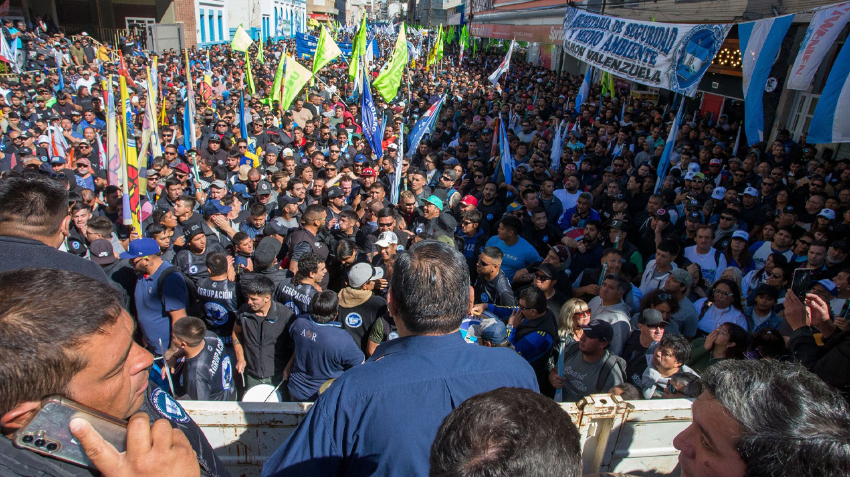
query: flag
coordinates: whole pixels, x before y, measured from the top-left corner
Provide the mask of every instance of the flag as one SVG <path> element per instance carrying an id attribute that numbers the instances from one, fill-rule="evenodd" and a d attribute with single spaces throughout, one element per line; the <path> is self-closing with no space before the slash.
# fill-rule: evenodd
<path id="1" fill-rule="evenodd" d="M 138 162 L 135 137 L 133 133 L 133 122 L 130 116 L 130 104 L 126 80 L 122 75 L 119 79 L 121 102 L 123 108 L 122 119 L 122 130 L 125 147 L 123 166 L 126 179 L 122 184 L 123 198 L 123 223 L 141 235 L 139 176 L 138 172 Z"/>
<path id="2" fill-rule="evenodd" d="M 610 94 L 612 98 L 616 96 L 616 88 L 615 86 L 614 75 L 610 73 L 608 75 L 608 89 Z"/>
<path id="3" fill-rule="evenodd" d="M 8 15 L 9 14 L 10 0 L 6 0 L 1 4 L 0 5 L 0 17 L 4 17 Z"/>
<path id="4" fill-rule="evenodd" d="M 326 28 L 322 26 L 319 38 L 317 44 L 316 51 L 313 63 L 312 73 L 315 74 L 331 61 L 341 55 L 342 52 Z"/>
<path id="5" fill-rule="evenodd" d="M 123 55 L 123 54 L 119 49 L 119 67 L 118 71 L 119 75 L 125 78 L 127 83 L 131 87 L 135 89 L 136 85 L 128 71 Z"/>
<path id="6" fill-rule="evenodd" d="M 512 178 L 512 174 L 515 168 L 514 160 L 511 153 L 506 129 L 503 121 L 500 121 L 499 138 L 498 142 L 500 151 L 500 156 L 499 160 L 503 177 L 504 183 L 511 184 Z M 498 168 L 494 176 L 498 176 L 499 170 Z"/>
<path id="7" fill-rule="evenodd" d="M 283 85 L 285 64 L 287 56 L 284 45 L 284 50 L 281 54 L 273 82 L 272 90 L 270 97 L 272 101 L 280 101 L 281 97 L 281 89 Z"/>
<path id="8" fill-rule="evenodd" d="M 850 19 L 850 2 L 822 7 L 813 16 L 799 50 L 787 81 L 787 88 L 797 90 L 807 90 L 812 83 L 815 75 L 822 61 L 835 43 L 838 36 Z"/>
<path id="9" fill-rule="evenodd" d="M 250 62 L 250 58 L 247 51 L 245 53 L 245 75 L 246 87 L 249 94 L 254 95 L 256 94 L 256 91 L 253 78 L 252 70 Z"/>
<path id="10" fill-rule="evenodd" d="M 241 24 L 240 24 L 237 29 L 233 36 L 231 44 L 231 48 L 235 51 L 243 52 L 247 52 L 248 48 L 253 44 L 253 40 L 251 38 L 243 28 Z"/>
<path id="11" fill-rule="evenodd" d="M 437 39 L 436 46 L 437 54 L 436 61 L 440 61 L 443 59 L 444 53 L 445 38 L 446 36 L 442 29 L 442 25 L 439 26 L 440 32 Z"/>
<path id="12" fill-rule="evenodd" d="M 683 96 L 676 116 L 673 122 L 661 157 L 657 169 L 658 176 L 655 188 L 655 192 L 659 191 L 663 183 L 669 168 L 671 156 L 674 150 L 679 128 L 683 115 L 685 97 Z"/>
<path id="13" fill-rule="evenodd" d="M 733 156 L 737 156 L 740 142 L 741 135 L 741 131 L 742 127 L 740 125 L 738 128 L 735 144 L 733 150 Z"/>
<path id="14" fill-rule="evenodd" d="M 391 191 L 391 203 L 398 204 L 401 179 L 401 173 L 403 166 L 402 162 L 404 156 L 403 152 L 404 146 L 404 128 L 402 124 L 399 130 L 399 148 L 394 166 L 394 179 Z"/>
<path id="15" fill-rule="evenodd" d="M 601 95 L 605 96 L 606 95 L 610 94 L 610 83 L 609 79 L 610 73 L 604 71 L 602 72 L 601 85 Z"/>
<path id="16" fill-rule="evenodd" d="M 185 50 L 187 69 L 187 90 L 186 105 L 183 117 L 183 122 L 184 146 L 186 150 L 197 148 L 197 139 L 194 125 L 195 115 L 195 102 L 194 85 L 191 76 L 191 72 L 189 67 L 188 50 Z"/>
<path id="17" fill-rule="evenodd" d="M 396 96 L 402 80 L 404 69 L 407 63 L 408 57 L 407 43 L 404 23 L 402 22 L 393 52 L 392 56 L 384 69 L 380 73 L 373 83 L 373 85 L 378 93 L 388 102 L 392 101 Z"/>
<path id="18" fill-rule="evenodd" d="M 378 121 L 376 109 L 372 97 L 367 75 L 363 75 L 363 88 L 361 105 L 362 121 L 362 132 L 367 142 L 371 147 L 379 160 L 382 156 L 382 136 Z"/>
<path id="19" fill-rule="evenodd" d="M 512 40 L 507 53 L 505 57 L 502 61 L 499 66 L 488 78 L 488 79 L 492 85 L 496 85 L 503 74 L 507 73 L 510 65 L 510 60 L 515 43 L 516 42 Z"/>
<path id="20" fill-rule="evenodd" d="M 549 167 L 554 171 L 558 171 L 560 167 L 560 160 L 562 153 L 562 143 L 563 139 L 562 135 L 562 131 L 564 123 L 561 121 L 556 125 L 555 133 L 552 139 L 552 143 L 550 157 L 551 162 Z"/>
<path id="21" fill-rule="evenodd" d="M 576 104 L 575 108 L 576 112 L 581 113 L 581 107 L 586 100 L 587 100 L 589 96 L 589 92 L 590 82 L 593 75 L 593 66 L 590 66 L 588 70 L 584 76 L 583 81 L 579 89 L 575 102 Z"/>
<path id="22" fill-rule="evenodd" d="M 795 16 L 795 14 L 782 16 L 738 24 L 743 76 L 743 93 L 745 101 L 745 118 L 744 123 L 746 136 L 750 146 L 764 141 L 764 121 L 763 98 L 767 81 L 773 64 L 778 54 L 782 42 Z"/>
<path id="23" fill-rule="evenodd" d="M 264 48 L 263 39 L 261 36 L 259 43 L 257 55 L 258 62 L 261 64 L 265 64 L 264 53 Z"/>
<path id="24" fill-rule="evenodd" d="M 16 65 L 15 56 L 10 47 L 4 36 L 0 35 L 0 60 L 10 64 L 11 65 Z"/>
<path id="25" fill-rule="evenodd" d="M 252 161 L 252 167 L 257 167 L 259 164 L 259 157 L 256 152 L 256 140 L 249 138 L 247 128 L 247 111 L 245 107 L 244 94 L 242 90 L 240 90 L 239 108 L 240 122 L 240 136 L 247 141 L 247 149 L 244 155 Z"/>
<path id="26" fill-rule="evenodd" d="M 848 78 L 850 74 L 850 47 L 846 42 L 837 56 L 822 92 L 812 119 L 808 135 L 807 142 L 815 144 L 830 143 L 850 142 L 850 120 L 848 120 L 847 112 L 850 107 L 850 82 Z"/>
<path id="27" fill-rule="evenodd" d="M 408 146 L 408 156 L 412 156 L 425 134 L 430 134 L 433 128 L 436 123 L 438 114 L 444 100 L 445 96 L 442 96 L 439 100 L 430 107 L 414 125 L 410 133 L 410 143 Z"/>
<path id="28" fill-rule="evenodd" d="M 283 110 L 287 110 L 298 93 L 312 76 L 311 72 L 291 57 L 286 57 L 286 73 L 284 83 L 284 90 L 280 105 Z"/>
<path id="29" fill-rule="evenodd" d="M 112 75 L 109 75 L 107 81 L 103 86 L 106 95 L 107 111 L 107 132 L 106 136 L 107 140 L 107 149 L 108 185 L 122 186 L 123 181 L 123 172 L 121 164 L 121 158 L 118 140 L 118 127 L 114 94 L 112 86 Z"/>
<path id="30" fill-rule="evenodd" d="M 349 76 L 353 81 L 356 77 L 359 57 L 365 54 L 366 42 L 366 19 L 364 15 L 358 32 L 354 39 L 352 46 L 352 52 L 349 61 Z"/>

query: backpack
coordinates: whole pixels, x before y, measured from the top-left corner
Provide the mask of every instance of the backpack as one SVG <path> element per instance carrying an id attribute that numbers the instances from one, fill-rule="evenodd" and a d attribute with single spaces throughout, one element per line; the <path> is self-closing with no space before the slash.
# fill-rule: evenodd
<path id="1" fill-rule="evenodd" d="M 178 268 L 174 266 L 170 266 L 162 272 L 157 281 L 157 293 L 161 300 L 165 280 L 172 274 L 179 274 L 182 278 L 187 288 L 188 292 L 189 300 L 187 304 L 186 311 L 187 316 L 190 316 L 202 318 L 206 316 L 204 309 L 203 304 L 197 291 L 197 286 L 192 279 L 191 279 Z"/>

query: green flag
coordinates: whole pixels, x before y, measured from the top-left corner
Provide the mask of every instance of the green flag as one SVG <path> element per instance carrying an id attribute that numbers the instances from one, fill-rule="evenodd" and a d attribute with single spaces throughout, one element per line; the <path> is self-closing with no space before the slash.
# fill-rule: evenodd
<path id="1" fill-rule="evenodd" d="M 399 32 L 395 47 L 391 58 L 387 65 L 373 82 L 373 86 L 378 93 L 388 102 L 392 101 L 396 96 L 403 77 L 404 68 L 407 63 L 408 58 L 407 43 L 404 23 L 402 22 L 400 26 Z"/>
<path id="2" fill-rule="evenodd" d="M 231 44 L 231 48 L 236 51 L 247 52 L 248 47 L 253 43 L 253 41 L 240 24 L 233 36 Z"/>
<path id="3" fill-rule="evenodd" d="M 313 64 L 313 74 L 315 74 L 328 63 L 342 54 L 342 53 L 338 46 L 326 28 L 322 25 Z"/>
<path id="4" fill-rule="evenodd" d="M 281 54 L 278 66 L 275 75 L 274 79 L 270 99 L 271 97 L 271 101 L 280 101 L 281 97 L 281 86 L 283 85 L 284 73 L 284 69 L 287 56 L 286 57 L 285 46 L 284 50 Z"/>
<path id="5" fill-rule="evenodd" d="M 427 59 L 426 66 L 429 67 L 439 61 L 439 51 L 442 47 L 442 30 L 440 25 L 438 30 L 437 35 L 433 44 L 430 52 Z"/>
<path id="6" fill-rule="evenodd" d="M 443 58 L 444 50 L 444 46 L 446 35 L 443 31 L 441 24 L 437 42 L 437 55 L 436 60 L 440 62 Z"/>
<path id="7" fill-rule="evenodd" d="M 365 54 L 366 44 L 366 19 L 364 14 L 361 25 L 352 45 L 352 53 L 349 62 L 349 75 L 352 80 L 354 80 L 356 76 L 359 57 Z"/>
<path id="8" fill-rule="evenodd" d="M 311 78 L 313 74 L 307 69 L 298 63 L 291 57 L 286 57 L 286 74 L 284 84 L 284 90 L 280 105 L 283 110 L 287 110 L 298 93 Z"/>
<path id="9" fill-rule="evenodd" d="M 253 96 L 256 92 L 252 73 L 251 68 L 250 60 L 247 50 L 245 53 L 245 58 L 246 62 L 245 66 L 246 70 L 246 88 L 247 92 Z"/>
<path id="10" fill-rule="evenodd" d="M 257 56 L 258 61 L 261 65 L 265 63 L 264 56 L 264 51 L 263 40 L 261 37 L 259 44 Z"/>

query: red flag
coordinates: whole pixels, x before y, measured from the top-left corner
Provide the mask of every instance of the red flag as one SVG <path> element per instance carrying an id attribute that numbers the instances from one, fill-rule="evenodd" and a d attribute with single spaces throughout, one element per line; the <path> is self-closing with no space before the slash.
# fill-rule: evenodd
<path id="1" fill-rule="evenodd" d="M 136 86 L 130 75 L 125 62 L 123 54 L 119 49 L 119 56 L 120 60 L 119 65 L 119 74 L 126 78 L 127 84 L 131 87 L 135 88 Z"/>
<path id="2" fill-rule="evenodd" d="M 8 16 L 9 12 L 10 4 L 10 0 L 4 0 L 6 1 L 1 4 L 0 5 L 0 16 L 4 17 Z"/>

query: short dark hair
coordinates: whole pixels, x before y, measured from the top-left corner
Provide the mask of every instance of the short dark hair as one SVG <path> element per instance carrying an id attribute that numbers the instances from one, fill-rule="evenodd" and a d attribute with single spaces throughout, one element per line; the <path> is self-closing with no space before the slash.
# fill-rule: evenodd
<path id="1" fill-rule="evenodd" d="M 330 290 L 326 290 L 315 294 L 312 298 L 310 306 L 311 312 L 310 314 L 313 320 L 321 324 L 330 322 L 336 319 L 338 312 L 338 298 L 336 292 Z"/>
<path id="2" fill-rule="evenodd" d="M 275 291 L 275 284 L 271 279 L 261 276 L 262 277 L 253 278 L 246 283 L 242 284 L 244 295 L 264 296 L 266 295 L 271 296 Z"/>
<path id="3" fill-rule="evenodd" d="M 176 321 L 172 328 L 172 334 L 176 337 L 185 342 L 190 346 L 197 346 L 203 342 L 206 331 L 206 326 L 203 320 L 199 318 L 190 316 L 186 316 Z"/>
<path id="4" fill-rule="evenodd" d="M 206 259 L 206 263 L 210 276 L 218 276 L 227 273 L 228 268 L 227 255 L 220 252 L 209 253 Z"/>
<path id="5" fill-rule="evenodd" d="M 535 310 L 540 313 L 545 313 L 547 309 L 547 300 L 544 292 L 540 289 L 533 286 L 529 286 L 520 291 L 518 299 L 524 300 L 526 303 L 526 308 Z"/>
<path id="6" fill-rule="evenodd" d="M 0 182 L 0 229 L 4 230 L 4 235 L 17 230 L 16 235 L 24 235 L 51 236 L 58 232 L 64 219 L 68 213 L 68 191 L 59 181 L 41 177 L 33 178 L 11 177 Z"/>
<path id="7" fill-rule="evenodd" d="M 484 255 L 494 260 L 501 262 L 504 258 L 504 254 L 501 249 L 495 246 L 488 246 L 483 248 L 480 255 Z"/>
<path id="8" fill-rule="evenodd" d="M 723 360 L 709 367 L 701 378 L 706 391 L 740 424 L 740 433 L 735 446 L 746 466 L 748 476 L 784 475 L 802 475 L 822 477 L 846 475 L 850 452 L 850 412 L 847 403 L 837 391 L 799 364 L 770 359 L 754 360 Z"/>
<path id="9" fill-rule="evenodd" d="M 669 253 L 673 255 L 674 259 L 680 254 L 681 248 L 679 244 L 675 241 L 671 239 L 664 239 L 657 245 L 657 250 L 663 251 Z"/>
<path id="10" fill-rule="evenodd" d="M 38 401 L 51 394 L 64 394 L 71 379 L 89 363 L 75 351 L 95 335 L 116 322 L 123 311 L 121 298 L 115 289 L 99 281 L 74 272 L 56 269 L 24 269 L 0 273 L 0 281 L 5 288 L 0 297 L 0 354 L 5 359 L 0 371 L 0 417 L 23 402 Z M 74 297 L 70 300 L 44 300 L 46 296 Z"/>
<path id="11" fill-rule="evenodd" d="M 401 320 L 407 329 L 414 333 L 427 333 L 446 334 L 457 330 L 468 311 L 470 278 L 466 260 L 457 249 L 443 242 L 432 240 L 427 240 L 415 244 L 408 250 L 397 255 L 392 276 L 390 280 L 390 290 L 394 304 L 396 318 Z"/>
<path id="12" fill-rule="evenodd" d="M 101 234 L 105 238 L 110 239 L 113 231 L 113 223 L 108 217 L 104 216 L 95 216 L 90 218 L 87 222 L 87 229 L 95 233 Z"/>
<path id="13" fill-rule="evenodd" d="M 451 412 L 442 423 L 431 447 L 429 476 L 435 477 L 511 476 L 526 477 L 541 475 L 567 477 L 579 477 L 583 471 L 579 433 L 568 414 L 553 400 L 527 389 L 502 387 L 470 398 Z"/>
<path id="14" fill-rule="evenodd" d="M 604 276 L 603 280 L 612 280 L 616 282 L 619 292 L 624 295 L 628 292 L 630 288 L 630 284 L 628 280 L 623 276 L 619 274 L 610 273 Z"/>
<path id="15" fill-rule="evenodd" d="M 689 341 L 681 335 L 677 335 L 669 333 L 665 333 L 658 346 L 660 348 L 666 348 L 671 350 L 676 360 L 682 364 L 686 364 L 690 357 L 691 353 L 691 347 Z"/>
<path id="16" fill-rule="evenodd" d="M 513 215 L 504 215 L 500 220 L 500 224 L 504 227 L 511 228 L 518 235 L 522 232 L 522 221 L 517 217 Z"/>
<path id="17" fill-rule="evenodd" d="M 298 270 L 291 282 L 296 285 L 300 285 L 303 279 L 309 277 L 310 273 L 317 273 L 319 268 L 319 264 L 324 262 L 324 258 L 317 254 L 310 252 L 302 254 L 298 261 Z"/>

